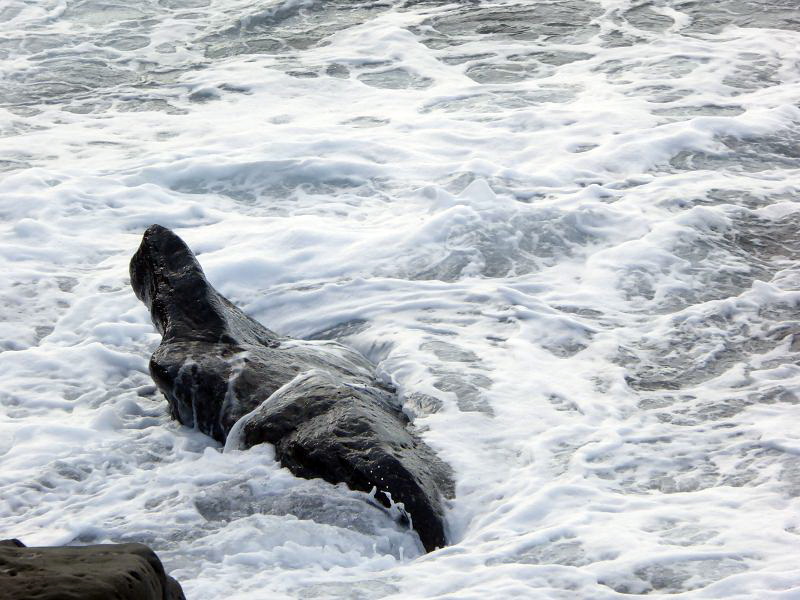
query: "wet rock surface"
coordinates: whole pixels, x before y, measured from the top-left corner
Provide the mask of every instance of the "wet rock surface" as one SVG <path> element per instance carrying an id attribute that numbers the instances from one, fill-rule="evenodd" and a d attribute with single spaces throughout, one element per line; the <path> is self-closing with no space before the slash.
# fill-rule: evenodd
<path id="1" fill-rule="evenodd" d="M 0 540 L 0 600 L 102 600 L 185 600 L 181 586 L 166 574 L 160 560 L 150 548 L 141 544 L 116 544 L 73 547 L 26 547 L 18 540 Z"/>
<path id="2" fill-rule="evenodd" d="M 265 442 L 275 444 L 277 459 L 297 476 L 347 484 L 352 489 L 370 492 L 385 506 L 400 503 L 427 551 L 446 545 L 442 497 L 452 497 L 453 486 L 449 467 L 407 429 L 408 420 L 398 406 L 393 391 L 375 378 L 373 365 L 358 353 L 332 341 L 299 341 L 276 334 L 256 322 L 218 293 L 206 280 L 201 267 L 185 243 L 171 231 L 155 224 L 146 231 L 139 249 L 131 260 L 131 280 L 135 293 L 149 308 L 154 324 L 164 338 L 149 362 L 152 376 L 169 403 L 173 416 L 186 426 L 195 427 L 222 443 L 247 448 Z"/>

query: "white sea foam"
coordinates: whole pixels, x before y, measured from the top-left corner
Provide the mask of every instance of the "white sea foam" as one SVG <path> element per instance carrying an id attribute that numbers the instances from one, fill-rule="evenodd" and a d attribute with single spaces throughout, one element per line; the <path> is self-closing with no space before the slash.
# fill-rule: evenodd
<path id="1" fill-rule="evenodd" d="M 0 522 L 3 534 L 34 545 L 138 540 L 153 546 L 191 598 L 619 598 L 642 594 L 699 598 L 796 598 L 800 593 L 797 565 L 800 529 L 800 419 L 798 222 L 800 43 L 795 2 L 575 0 L 474 3 L 209 0 L 9 0 L 0 7 L 0 266 Z M 452 546 L 423 556 L 416 538 L 364 495 L 318 481 L 298 480 L 275 463 L 271 446 L 226 453 L 212 439 L 172 421 L 146 370 L 159 336 L 130 289 L 126 267 L 145 227 L 155 222 L 175 229 L 194 248 L 210 280 L 224 294 L 275 331 L 302 338 L 339 339 L 369 357 L 392 383 L 423 437 L 456 470 L 457 494 L 447 514 Z"/>

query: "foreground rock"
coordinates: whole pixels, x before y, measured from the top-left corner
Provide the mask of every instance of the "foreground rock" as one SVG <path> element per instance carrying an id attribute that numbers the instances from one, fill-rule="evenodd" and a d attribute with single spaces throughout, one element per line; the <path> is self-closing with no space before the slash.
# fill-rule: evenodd
<path id="1" fill-rule="evenodd" d="M 175 580 L 165 574 L 162 564 L 154 552 L 146 546 L 139 544 L 118 544 L 75 547 L 42 547 L 26 548 L 17 540 L 0 541 L 0 600 L 185 600 L 181 587 Z"/>
<path id="2" fill-rule="evenodd" d="M 376 489 L 376 498 L 384 504 L 401 503 L 427 551 L 446 545 L 442 497 L 452 497 L 451 471 L 431 449 L 407 430 L 408 420 L 397 405 L 392 391 L 375 379 L 373 366 L 361 355 L 334 342 L 299 341 L 280 336 L 251 319 L 221 295 L 207 281 L 193 254 L 181 239 L 166 228 L 156 225 L 148 228 L 130 266 L 132 287 L 149 309 L 154 324 L 164 338 L 150 360 L 150 371 L 156 383 L 168 400 L 173 416 L 186 426 L 195 427 L 219 441 L 246 448 L 263 442 L 274 443 L 279 462 L 298 476 L 346 483 L 350 488 L 369 492 Z"/>

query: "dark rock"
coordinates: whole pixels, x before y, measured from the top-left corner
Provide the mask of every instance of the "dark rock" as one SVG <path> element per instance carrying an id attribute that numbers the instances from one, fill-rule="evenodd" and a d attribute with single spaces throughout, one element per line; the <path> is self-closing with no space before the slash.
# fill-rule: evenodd
<path id="1" fill-rule="evenodd" d="M 358 353 L 333 341 L 302 341 L 280 336 L 254 321 L 217 292 L 206 279 L 194 255 L 180 238 L 164 227 L 154 225 L 148 228 L 130 266 L 131 282 L 136 295 L 148 306 L 154 323 L 164 339 L 150 360 L 150 373 L 170 404 L 172 415 L 186 426 L 194 427 L 220 441 L 247 448 L 266 441 L 275 445 L 277 459 L 297 476 L 324 479 L 332 483 L 344 482 L 352 489 L 377 492 L 375 498 L 384 504 L 401 503 L 427 551 L 446 545 L 442 497 L 453 497 L 451 470 L 429 447 L 407 430 L 408 420 L 400 409 L 392 389 L 375 379 L 374 366 Z"/>
<path id="2" fill-rule="evenodd" d="M 175 580 L 166 575 L 160 560 L 152 550 L 141 544 L 117 544 L 74 547 L 42 547 L 26 548 L 17 540 L 0 541 L 0 600 L 185 600 L 181 587 Z"/>

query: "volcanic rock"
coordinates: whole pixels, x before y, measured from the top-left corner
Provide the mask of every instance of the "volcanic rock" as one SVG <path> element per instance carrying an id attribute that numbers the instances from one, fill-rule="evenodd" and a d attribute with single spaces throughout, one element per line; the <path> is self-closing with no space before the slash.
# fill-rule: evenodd
<path id="1" fill-rule="evenodd" d="M 150 360 L 150 373 L 169 403 L 172 415 L 186 426 L 194 427 L 226 445 L 247 448 L 266 442 L 274 444 L 278 461 L 297 476 L 347 484 L 352 489 L 375 493 L 375 498 L 386 506 L 401 505 L 427 551 L 446 545 L 443 499 L 453 497 L 452 471 L 433 451 L 408 430 L 409 421 L 399 406 L 393 390 L 376 378 L 374 366 L 358 353 L 333 341 L 301 341 L 278 335 L 246 315 L 211 286 L 191 250 L 170 230 L 155 224 L 147 229 L 130 265 L 131 282 L 136 296 L 145 303 L 163 340 Z"/>

